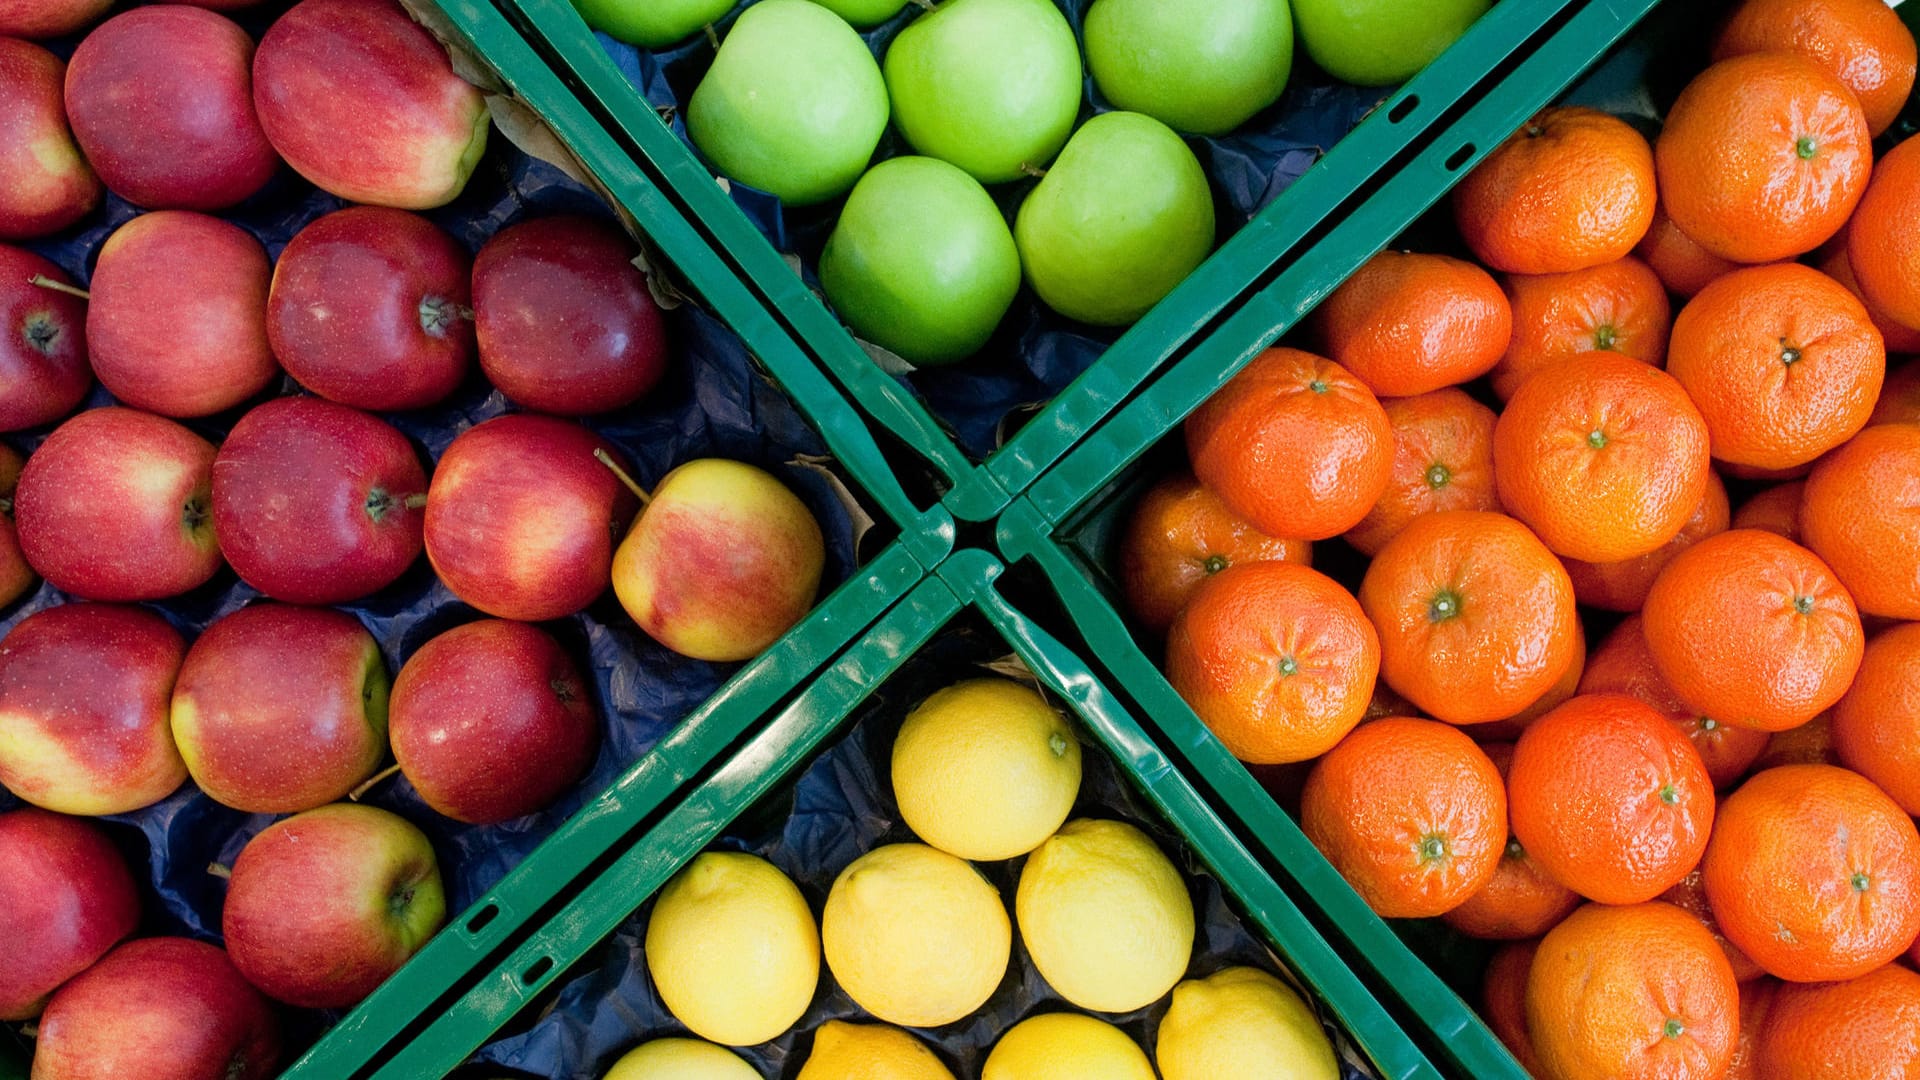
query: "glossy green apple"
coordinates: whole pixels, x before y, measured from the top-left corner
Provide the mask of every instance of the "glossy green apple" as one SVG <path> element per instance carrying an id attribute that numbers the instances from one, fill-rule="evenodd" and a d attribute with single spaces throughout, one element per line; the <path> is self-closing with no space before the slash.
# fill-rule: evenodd
<path id="1" fill-rule="evenodd" d="M 820 4 L 839 15 L 853 25 L 862 28 L 874 26 L 894 16 L 905 6 L 907 0 L 815 0 Z"/>
<path id="2" fill-rule="evenodd" d="M 1051 162 L 1069 138 L 1081 104 L 1082 74 L 1078 45 L 1065 18 L 1050 0 L 950 0 L 910 23 L 898 34 L 884 58 L 884 68 L 896 126 L 919 153 L 953 163 L 984 184 L 1007 182 Z"/>
<path id="3" fill-rule="evenodd" d="M 718 20 L 734 6 L 735 0 L 572 0 L 576 9 L 593 29 L 604 32 L 617 39 L 643 48 L 657 49 L 678 43 Z"/>
<path id="4" fill-rule="evenodd" d="M 1489 0 L 1292 0 L 1299 40 L 1316 64 L 1338 79 L 1365 86 L 1384 86 L 1406 81 L 1441 53 L 1491 6 Z"/>
<path id="5" fill-rule="evenodd" d="M 857 183 L 826 246 L 820 266 L 821 281 L 834 308 L 859 335 L 918 365 L 948 363 L 976 353 L 995 329 L 1018 291 L 1022 273 L 1018 251 L 999 208 L 981 185 L 957 167 L 930 157 L 901 157 L 878 164 Z"/>
<path id="6" fill-rule="evenodd" d="M 843 19 L 809 0 L 763 0 L 745 10 L 726 36 L 708 72 L 696 89 L 687 112 L 688 131 L 696 145 L 725 176 L 771 193 L 790 205 L 810 205 L 845 194 L 864 171 L 887 124 L 888 96 L 880 71 L 865 43 Z"/>
<path id="7" fill-rule="evenodd" d="M 1287 84 L 1293 57 L 1293 23 L 1287 0 L 1095 0 L 1085 17 L 1084 31 L 1088 62 L 1099 89 L 1116 108 L 1147 114 L 1181 131 L 1207 135 L 1225 134 L 1278 99 Z"/>
<path id="8" fill-rule="evenodd" d="M 1053 166 L 1025 200 L 1016 218 L 1015 235 L 1027 280 L 1047 305 L 1070 318 L 1098 325 L 1124 325 L 1139 319 L 1207 257 L 1215 236 L 1214 208 L 1207 178 L 1185 141 L 1165 125 L 1140 113 L 1112 112 L 1095 117 L 1077 131 Z"/>

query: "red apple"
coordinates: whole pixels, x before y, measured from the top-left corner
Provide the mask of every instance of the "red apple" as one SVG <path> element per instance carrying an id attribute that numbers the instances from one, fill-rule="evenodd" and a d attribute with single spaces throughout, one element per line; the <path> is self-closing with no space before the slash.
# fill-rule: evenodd
<path id="1" fill-rule="evenodd" d="M 631 404 L 660 380 L 668 360 L 664 319 L 634 261 L 639 249 L 614 225 L 587 217 L 559 216 L 528 221 L 501 231 L 480 250 L 473 267 L 473 298 L 482 367 L 489 379 L 510 399 L 530 410 L 565 415 L 587 415 Z"/>
<path id="2" fill-rule="evenodd" d="M 21 550 L 13 516 L 13 502 L 24 460 L 18 452 L 0 444 L 0 606 L 9 605 L 30 590 L 37 580 L 37 576 Z"/>
<path id="3" fill-rule="evenodd" d="M 128 941 L 64 986 L 50 1001 L 39 1025 L 32 1080 L 265 1080 L 274 1074 L 280 1051 L 279 1027 L 267 1002 L 250 986 L 219 947 L 185 938 L 163 937 Z"/>
<path id="4" fill-rule="evenodd" d="M 183 593 L 207 582 L 222 565 L 210 511 L 214 446 L 176 422 L 131 409 L 112 407 L 84 411 L 55 429 L 28 460 L 15 495 L 14 511 L 20 544 L 29 564 L 57 589 L 89 599 L 129 601 L 159 599 Z"/>
<path id="5" fill-rule="evenodd" d="M 393 0 L 302 0 L 268 29 L 253 64 L 255 105 L 270 142 L 295 170 L 322 189 L 351 201 L 410 209 L 442 206 L 460 194 L 485 148 L 490 116 L 481 92 L 454 73 L 446 50 Z"/>
<path id="6" fill-rule="evenodd" d="M 442 581 L 463 601 L 493 616 L 543 622 L 581 611 L 608 587 L 614 544 L 633 517 L 639 502 L 595 456 L 596 450 L 620 460 L 613 445 L 577 424 L 542 416 L 515 414 L 489 420 L 460 434 L 442 455 L 433 477 L 426 510 L 425 544 L 428 557 Z"/>
<path id="7" fill-rule="evenodd" d="M 72 34 L 97 19 L 112 7 L 114 0 L 0 0 L 0 35 L 36 39 L 63 37 Z"/>
<path id="8" fill-rule="evenodd" d="M 412 444 L 397 430 L 372 415 L 320 398 L 298 396 L 273 399 L 249 411 L 234 427 L 214 459 L 212 497 L 214 524 L 223 554 L 243 580 L 269 596 L 296 604 L 334 604 L 365 597 L 395 580 L 420 554 L 427 478 Z"/>
<path id="9" fill-rule="evenodd" d="M 86 303 L 76 295 L 34 283 L 36 277 L 62 286 L 72 282 L 56 265 L 27 250 L 0 244 L 0 311 L 4 311 L 4 339 L 0 339 L 0 430 L 15 431 L 53 422 L 73 411 L 85 397 L 92 384 L 85 333 Z"/>
<path id="10" fill-rule="evenodd" d="M 471 305 L 471 259 L 454 239 L 421 216 L 384 207 L 351 207 L 322 217 L 298 232 L 282 251 L 273 274 L 268 309 L 268 332 L 273 351 L 287 371 L 310 391 L 343 404 L 376 411 L 417 409 L 439 402 L 459 386 L 471 365 L 475 347 Z"/>
<path id="11" fill-rule="evenodd" d="M 260 603 L 233 612 L 212 623 L 189 648 L 171 696 L 171 730 L 189 772 L 204 794 L 225 805 L 255 813 L 288 813 L 312 809 L 344 797 L 374 772 L 385 755 L 389 677 L 376 641 L 353 615 L 330 609 Z"/>
<path id="12" fill-rule="evenodd" d="M 443 924 L 447 908 L 435 856 L 425 834 L 401 817 L 373 807 L 344 803 L 320 807 L 278 822 L 251 839 L 235 862 L 224 907 L 222 931 L 234 963 L 248 981 L 274 999 L 309 1008 L 341 1008 L 357 1004 L 404 964 Z"/>
<path id="13" fill-rule="evenodd" d="M 61 99 L 66 65 L 50 51 L 24 41 L 0 36 L 0 239 L 30 238 L 53 233 L 72 225 L 100 203 L 103 187 L 73 141 Z M 0 0 L 0 26 L 6 22 L 10 0 Z"/>
<path id="14" fill-rule="evenodd" d="M 120 852 L 99 828 L 82 820 L 28 807 L 0 814 L 0 939 L 7 942 L 8 963 L 0 966 L 0 1021 L 20 1021 L 38 1016 L 53 990 L 88 967 L 136 928 L 141 913 L 133 878 Z"/>
<path id="15" fill-rule="evenodd" d="M 103 245 L 94 271 L 86 326 L 92 365 L 102 384 L 124 404 L 180 419 L 204 416 L 236 406 L 265 389 L 279 373 L 266 336 L 265 315 L 270 269 L 265 250 L 251 234 L 226 221 L 191 211 L 160 211 L 136 217 L 119 228 Z"/>
<path id="16" fill-rule="evenodd" d="M 251 90 L 252 38 L 229 18 L 199 8 L 168 4 L 137 8 L 109 19 L 83 39 L 73 53 L 66 76 L 65 103 L 76 139 L 108 189 L 141 207 L 210 210 L 233 206 L 260 190 L 277 170 L 278 158 L 255 117 Z"/>
<path id="17" fill-rule="evenodd" d="M 30 803 L 58 812 L 97 816 L 131 811 L 153 804 L 175 791 L 188 776 L 168 726 L 168 702 L 186 647 L 181 635 L 163 618 L 141 607 L 77 602 L 45 609 L 19 622 L 0 645 L 0 784 Z"/>
<path id="18" fill-rule="evenodd" d="M 587 773 L 597 752 L 601 734 L 585 678 L 556 641 L 542 630 L 524 623 L 490 619 L 459 626 L 426 642 L 403 666 L 394 684 L 390 715 L 393 750 L 402 771 L 429 806 L 448 817 L 477 825 L 509 820 L 544 808 Z"/>

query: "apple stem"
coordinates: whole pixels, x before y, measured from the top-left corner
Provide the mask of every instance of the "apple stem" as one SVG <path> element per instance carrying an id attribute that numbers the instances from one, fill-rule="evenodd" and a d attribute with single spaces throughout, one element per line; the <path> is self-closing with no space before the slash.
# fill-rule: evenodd
<path id="1" fill-rule="evenodd" d="M 427 505 L 428 497 L 425 493 L 415 493 L 404 498 L 404 505 L 409 509 L 413 509 L 417 510 L 423 508 Z"/>
<path id="2" fill-rule="evenodd" d="M 1020 171 L 1027 176 L 1037 179 L 1043 179 L 1047 174 L 1047 170 L 1027 163 L 1022 163 L 1020 167 Z"/>
<path id="3" fill-rule="evenodd" d="M 720 46 L 720 39 L 715 27 L 712 23 L 708 23 L 703 28 L 706 37 L 710 45 L 717 50 Z"/>
<path id="4" fill-rule="evenodd" d="M 643 508 L 652 502 L 650 493 L 645 489 L 603 449 L 596 448 L 593 452 L 594 457 L 611 471 L 639 500 Z"/>
<path id="5" fill-rule="evenodd" d="M 37 274 L 28 279 L 29 284 L 45 289 L 62 293 L 86 300 L 90 300 L 90 293 L 86 290 Z"/>
<path id="6" fill-rule="evenodd" d="M 348 794 L 347 799 L 353 802 L 358 802 L 376 786 L 387 779 L 400 772 L 400 765 L 395 763 L 371 776 Z"/>
<path id="7" fill-rule="evenodd" d="M 216 862 L 208 864 L 206 870 L 211 875 L 226 880 L 230 880 L 232 875 L 232 870 L 229 866 Z"/>

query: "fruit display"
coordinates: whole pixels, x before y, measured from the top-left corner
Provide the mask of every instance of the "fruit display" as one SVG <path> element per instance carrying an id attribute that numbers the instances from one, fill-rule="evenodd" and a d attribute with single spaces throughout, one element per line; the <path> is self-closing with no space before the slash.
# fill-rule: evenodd
<path id="1" fill-rule="evenodd" d="M 968 454 L 983 459 L 1004 439 L 1009 416 L 1053 397 L 1402 83 L 1421 71 L 1491 7 L 1487 0 L 1408 5 L 1365 0 L 953 0 L 937 4 L 883 0 L 745 0 L 741 2 L 573 0 L 641 97 L 664 116 L 763 233 L 887 373 L 902 377 Z"/>
<path id="2" fill-rule="evenodd" d="M 0 927 L 14 942 L 0 976 L 0 1016 L 33 1040 L 33 1076 L 273 1077 L 749 661 L 795 625 L 855 564 L 848 489 L 823 466 L 828 447 L 717 317 L 661 285 L 601 195 L 502 139 L 490 142 L 487 100 L 395 0 L 282 0 L 230 17 L 217 5 L 129 5 L 102 20 L 95 4 L 37 44 L 0 37 L 0 265 L 5 272 L 0 542 Z"/>

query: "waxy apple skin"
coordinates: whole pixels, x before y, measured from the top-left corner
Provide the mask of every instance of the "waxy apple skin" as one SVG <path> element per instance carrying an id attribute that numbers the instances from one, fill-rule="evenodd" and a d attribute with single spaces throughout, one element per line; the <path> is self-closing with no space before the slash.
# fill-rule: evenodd
<path id="1" fill-rule="evenodd" d="M 534 622 L 560 618 L 583 609 L 609 587 L 614 547 L 637 511 L 638 501 L 594 455 L 597 449 L 620 461 L 623 457 L 613 445 L 577 424 L 541 415 L 509 414 L 479 424 L 458 436 L 438 461 L 429 489 L 425 521 L 425 548 L 437 575 L 458 598 L 489 615 Z"/>
<path id="2" fill-rule="evenodd" d="M 66 65 L 50 51 L 25 41 L 0 36 L 0 241 L 45 236 L 70 226 L 99 205 L 104 188 L 80 152 L 68 125 L 62 96 Z M 0 0 L 0 24 L 4 24 L 6 7 L 12 0 Z"/>
<path id="3" fill-rule="evenodd" d="M 0 35 L 19 38 L 42 39 L 61 37 L 74 33 L 97 19 L 110 9 L 115 0 L 0 0 Z"/>
<path id="4" fill-rule="evenodd" d="M 476 345 L 471 309 L 471 259 L 452 237 L 419 215 L 385 207 L 350 207 L 319 218 L 297 233 L 282 251 L 274 269 L 268 300 L 267 330 L 273 352 L 285 369 L 309 391 L 343 404 L 376 412 L 419 409 L 440 402 L 458 387 L 472 366 Z"/>
<path id="5" fill-rule="evenodd" d="M 324 190 L 350 201 L 408 209 L 426 209 L 443 205 L 459 195 L 484 151 L 490 120 L 481 92 L 454 73 L 445 49 L 393 0 L 301 0 L 266 32 L 256 53 L 253 72 L 255 109 L 270 142 L 297 172 Z"/>
<path id="6" fill-rule="evenodd" d="M 403 773 L 430 807 L 453 819 L 478 825 L 510 820 L 545 808 L 586 773 L 597 753 L 601 735 L 587 680 L 552 636 L 526 623 L 491 619 L 461 625 L 426 642 L 402 667 L 393 687 L 390 716 L 392 748 Z"/>
<path id="7" fill-rule="evenodd" d="M 10 447 L 0 445 L 0 501 L 4 501 L 4 509 L 0 511 L 0 606 L 9 605 L 32 589 L 38 578 L 21 549 L 13 516 L 12 506 L 20 474 L 24 467 L 24 458 Z"/>
<path id="8" fill-rule="evenodd" d="M 265 317 L 270 268 L 264 248 L 251 234 L 223 220 L 192 211 L 158 211 L 138 216 L 120 227 L 102 246 L 92 278 L 87 320 L 88 343 L 95 375 L 122 404 L 175 418 L 202 417 L 231 408 L 262 392 L 281 373 L 267 340 Z"/>
<path id="9" fill-rule="evenodd" d="M 93 383 L 85 333 L 87 303 L 76 296 L 30 283 L 38 275 L 69 286 L 72 280 L 53 263 L 25 249 L 0 244 L 0 317 L 4 317 L 4 336 L 0 336 L 0 431 L 16 431 L 57 421 L 78 407 Z"/>
<path id="10" fill-rule="evenodd" d="M 620 548 L 614 563 L 614 586 L 622 605 L 639 626 L 663 645 L 683 655 L 710 661 L 738 661 L 757 655 L 804 616 L 815 600 L 824 564 L 824 543 L 819 525 L 803 502 L 769 473 L 744 463 L 704 458 L 681 466 L 664 477 Z"/>
<path id="11" fill-rule="evenodd" d="M 270 400 L 242 416 L 220 448 L 212 465 L 212 506 L 215 531 L 227 561 L 244 580 L 270 597 L 299 604 L 336 604 L 365 597 L 394 581 L 418 557 L 423 545 L 423 506 L 428 478 L 411 443 L 397 430 L 370 414 L 315 397 L 297 396 Z"/>
<path id="12" fill-rule="evenodd" d="M 386 725 L 390 680 L 375 640 L 353 615 L 330 609 L 259 602 L 212 622 L 187 652 L 171 697 L 170 716 L 174 739 L 193 779 L 205 794 L 224 805 L 255 813 L 292 813 L 316 808 L 346 796 L 375 771 L 387 750 Z"/>
<path id="13" fill-rule="evenodd" d="M 136 928 L 141 914 L 134 880 L 119 850 L 95 824 L 33 807 L 0 813 L 0 939 L 7 942 L 7 963 L 0 966 L 0 1021 L 23 1021 L 39 1015 L 49 995 L 70 978 L 80 973 Z"/>
<path id="14" fill-rule="evenodd" d="M 43 578 L 64 592 L 94 600 L 132 601 L 160 599 L 184 593 L 208 581 L 222 564 L 211 515 L 211 473 L 215 450 L 209 442 L 173 421 L 132 409 L 109 407 L 84 411 L 59 426 L 29 458 L 15 495 L 15 523 L 26 559 Z"/>
<path id="15" fill-rule="evenodd" d="M 33 1080 L 169 1080 L 265 1080 L 274 1075 L 280 1052 L 279 1025 L 264 998 L 240 975 L 224 951 L 212 945 L 176 936 L 134 940 L 118 947 L 55 994 L 41 1019 L 33 1067 Z"/>
<path id="16" fill-rule="evenodd" d="M 158 801 L 175 791 L 188 776 L 167 722 L 168 704 L 186 646 L 180 634 L 161 617 L 141 607 L 75 602 L 47 609 L 23 619 L 0 643 L 0 784 L 29 803 L 63 813 L 95 816 L 133 811 Z"/>
<path id="17" fill-rule="evenodd" d="M 373 807 L 342 803 L 324 806 L 275 823 L 252 839 L 235 861 L 223 911 L 222 932 L 235 965 L 251 984 L 277 1000 L 308 1008 L 342 1008 L 358 1003 L 403 965 L 445 921 L 446 902 L 435 856 L 425 834 L 401 817 Z"/>
<path id="18" fill-rule="evenodd" d="M 136 205 L 154 209 L 216 210 L 237 204 L 261 189 L 272 177 L 280 162 L 254 114 L 251 89 L 252 39 L 231 19 L 199 8 L 171 4 L 137 8 L 112 17 L 82 40 L 69 62 L 65 87 L 66 110 L 79 145 L 107 188 Z"/>
<path id="19" fill-rule="evenodd" d="M 1225 135 L 1280 98 L 1288 81 L 1294 53 L 1293 22 L 1288 0 L 1202 0 L 1186 3 L 1157 0 L 1098 0 L 1086 12 L 1084 27 L 1087 57 L 1096 85 L 1115 108 L 1147 114 L 1180 131 L 1206 135 Z"/>
<path id="20" fill-rule="evenodd" d="M 634 403 L 660 380 L 668 361 L 665 320 L 634 260 L 639 251 L 626 235 L 610 223 L 580 216 L 553 216 L 520 223 L 501 231 L 478 252 L 473 267 L 473 308 L 478 332 L 480 363 L 489 380 L 512 401 L 530 410 L 561 415 L 589 415 Z"/>
<path id="21" fill-rule="evenodd" d="M 733 7 L 735 0 L 574 0 L 574 6 L 590 26 L 619 40 L 647 49 L 659 49 L 679 42 L 717 21 Z"/>

